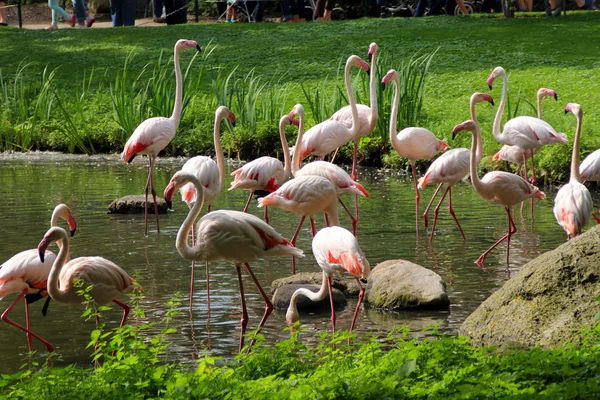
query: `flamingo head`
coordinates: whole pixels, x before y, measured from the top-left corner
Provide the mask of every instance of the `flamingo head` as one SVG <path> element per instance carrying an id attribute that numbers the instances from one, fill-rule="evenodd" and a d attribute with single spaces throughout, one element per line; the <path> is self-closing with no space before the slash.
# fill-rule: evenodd
<path id="1" fill-rule="evenodd" d="M 463 131 L 468 131 L 473 132 L 475 131 L 477 127 L 476 123 L 472 120 L 467 120 L 460 124 L 456 125 L 453 129 L 452 139 L 454 140 L 457 134 Z"/>
<path id="2" fill-rule="evenodd" d="M 179 176 L 181 171 L 179 171 L 173 176 L 164 191 L 163 196 L 167 205 L 169 209 L 172 209 L 172 204 L 173 198 L 175 193 L 179 187 L 183 186 L 183 183 L 179 183 Z"/>
<path id="3" fill-rule="evenodd" d="M 581 107 L 579 104 L 575 103 L 568 103 L 565 108 L 565 114 L 569 112 L 572 112 L 575 116 L 581 115 L 582 111 Z"/>
<path id="4" fill-rule="evenodd" d="M 77 228 L 77 224 L 75 219 L 69 209 L 69 216 L 67 220 L 71 237 L 74 236 L 75 233 Z"/>
<path id="5" fill-rule="evenodd" d="M 396 70 L 392 69 L 390 69 L 382 79 L 381 86 L 382 90 L 385 90 L 386 85 L 391 81 L 393 80 L 397 80 L 398 78 L 398 74 Z"/>
<path id="6" fill-rule="evenodd" d="M 363 59 L 358 56 L 354 55 L 351 55 L 348 59 L 346 65 L 354 66 L 359 67 L 365 70 L 368 75 L 370 71 L 370 69 L 369 64 L 363 60 Z"/>
<path id="7" fill-rule="evenodd" d="M 304 109 L 302 105 L 300 104 L 296 104 L 292 109 L 289 114 L 289 118 L 291 121 L 295 119 L 293 118 L 297 115 L 301 118 L 305 117 L 304 116 Z"/>
<path id="8" fill-rule="evenodd" d="M 378 47 L 376 43 L 374 42 L 372 42 L 369 47 L 368 54 L 368 58 L 369 62 L 372 62 L 372 59 L 375 54 L 376 54 Z"/>
<path id="9" fill-rule="evenodd" d="M 537 96 L 539 97 L 543 97 L 547 96 L 552 97 L 556 100 L 558 100 L 558 96 L 556 92 L 553 89 L 541 88 L 538 91 Z"/>
<path id="10" fill-rule="evenodd" d="M 38 252 L 40 260 L 43 264 L 45 256 L 45 253 L 47 249 L 51 244 L 56 242 L 62 239 L 67 240 L 68 236 L 66 232 L 63 228 L 59 227 L 51 227 L 46 233 L 44 237 L 40 242 L 38 246 Z"/>
<path id="11" fill-rule="evenodd" d="M 492 159 L 494 161 L 500 161 L 501 159 L 501 151 L 497 151 L 499 152 L 495 153 Z"/>
<path id="12" fill-rule="evenodd" d="M 192 40 L 181 39 L 176 42 L 175 49 L 178 51 L 180 51 L 187 48 L 194 48 L 199 52 L 201 52 L 201 49 L 197 42 Z"/>
<path id="13" fill-rule="evenodd" d="M 493 107 L 494 103 L 492 96 L 488 94 L 480 93 L 474 93 L 471 97 L 471 101 L 477 103 L 487 102 L 490 103 Z"/>
<path id="14" fill-rule="evenodd" d="M 290 122 L 291 125 L 296 125 L 294 126 L 299 127 L 299 120 L 297 119 L 291 119 Z"/>
<path id="15" fill-rule="evenodd" d="M 71 209 L 67 205 L 63 204 L 59 204 L 55 209 L 53 213 L 52 220 L 52 224 L 55 225 L 57 221 L 57 218 L 61 218 L 68 223 L 71 236 L 75 236 L 74 235 L 76 231 L 77 225 L 76 221 L 72 214 Z"/>
<path id="16" fill-rule="evenodd" d="M 496 67 L 492 72 L 487 80 L 487 83 L 490 90 L 492 89 L 492 86 L 495 79 L 502 76 L 502 77 L 506 76 L 506 74 L 505 70 L 501 67 Z"/>
<path id="17" fill-rule="evenodd" d="M 236 124 L 236 119 L 234 114 L 230 111 L 229 112 L 227 118 L 232 125 L 234 128 Z"/>

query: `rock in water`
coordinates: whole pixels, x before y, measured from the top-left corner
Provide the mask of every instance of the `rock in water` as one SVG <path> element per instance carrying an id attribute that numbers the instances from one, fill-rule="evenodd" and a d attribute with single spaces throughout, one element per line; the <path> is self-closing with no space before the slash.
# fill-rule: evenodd
<path id="1" fill-rule="evenodd" d="M 314 284 L 320 286 L 322 282 L 323 276 L 322 272 L 316 272 L 312 273 L 298 273 L 298 274 L 274 280 L 271 285 L 271 294 L 274 294 L 279 287 L 292 284 Z M 339 290 L 347 297 L 358 297 L 359 290 L 355 278 L 349 274 L 345 273 L 335 273 L 332 277 L 332 287 Z"/>
<path id="2" fill-rule="evenodd" d="M 504 347 L 528 347 L 532 346 L 553 347 L 572 339 L 577 342 L 577 331 L 598 323 L 595 317 L 600 310 L 600 305 L 596 300 L 600 294 L 600 230 L 597 225 L 585 233 L 540 256 L 526 264 L 521 270 L 475 310 L 460 327 L 459 333 L 470 337 L 474 345 L 483 346 L 498 345 Z"/>
<path id="3" fill-rule="evenodd" d="M 319 291 L 321 285 L 311 284 L 288 284 L 279 286 L 274 294 L 272 302 L 275 308 L 283 310 L 287 309 L 290 303 L 293 293 L 300 288 L 305 288 L 315 293 Z M 314 302 L 302 295 L 298 297 L 297 306 L 299 311 L 331 310 L 328 294 L 322 301 Z M 340 290 L 333 288 L 332 290 L 333 296 L 334 304 L 335 308 L 343 306 L 347 303 L 345 296 Z"/>
<path id="4" fill-rule="evenodd" d="M 108 207 L 108 214 L 130 214 L 145 213 L 145 195 L 129 195 L 114 200 Z M 159 214 L 166 214 L 168 209 L 167 205 L 163 198 L 157 197 L 158 209 Z M 149 214 L 154 214 L 154 204 L 151 196 L 148 197 L 148 210 Z"/>
<path id="5" fill-rule="evenodd" d="M 450 303 L 446 292 L 446 288 L 441 276 L 434 272 L 411 262 L 403 260 L 388 260 L 377 265 L 367 278 L 368 282 L 366 289 L 365 301 L 371 306 L 392 310 L 419 308 L 434 309 L 447 309 Z"/>

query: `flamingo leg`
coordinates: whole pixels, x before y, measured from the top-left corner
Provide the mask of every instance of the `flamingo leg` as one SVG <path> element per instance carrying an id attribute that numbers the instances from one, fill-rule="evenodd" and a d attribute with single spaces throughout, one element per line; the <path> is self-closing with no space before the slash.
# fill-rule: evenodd
<path id="1" fill-rule="evenodd" d="M 243 287 L 243 283 L 241 273 L 241 269 L 239 264 L 235 264 L 237 272 L 239 285 L 240 289 L 240 295 L 242 307 L 241 331 L 240 338 L 239 351 L 241 352 L 243 348 L 244 344 L 244 337 L 248 320 L 248 316 L 247 312 L 245 299 Z"/>
<path id="2" fill-rule="evenodd" d="M 508 217 L 508 222 L 507 243 L 507 259 L 506 257 L 507 265 L 507 269 L 509 264 L 509 260 L 510 240 L 512 235 L 517 231 L 516 226 L 512 217 L 511 214 L 510 208 L 506 207 L 506 209 Z"/>
<path id="3" fill-rule="evenodd" d="M 150 178 L 150 186 L 154 204 L 154 209 L 156 221 L 157 232 L 160 233 L 159 222 L 158 206 L 156 196 L 156 192 L 154 188 L 153 181 L 153 170 L 156 157 L 151 157 Z"/>
<path id="4" fill-rule="evenodd" d="M 195 260 L 192 260 L 191 269 L 190 291 L 189 300 L 189 306 L 190 314 L 192 311 L 193 299 L 193 295 L 195 279 Z M 193 223 L 191 229 L 192 243 L 192 247 L 196 246 L 195 245 L 195 243 L 194 224 Z"/>
<path id="5" fill-rule="evenodd" d="M 440 207 L 443 201 L 450 189 L 449 185 L 446 190 L 444 192 L 434 211 L 434 219 L 431 231 L 430 238 L 430 242 L 431 244 L 433 238 L 437 221 L 439 210 Z"/>
<path id="6" fill-rule="evenodd" d="M 0 318 L 2 321 L 19 329 L 35 338 L 45 345 L 49 353 L 54 352 L 54 348 L 52 344 L 30 330 L 15 322 L 8 317 L 8 315 L 12 310 L 17 303 L 27 294 L 28 288 L 25 288 L 19 295 L 15 300 L 2 314 Z M 32 351 L 31 343 L 27 343 L 30 344 L 29 351 Z M 29 327 L 29 318 L 27 324 Z"/>
<path id="7" fill-rule="evenodd" d="M 357 161 L 358 149 L 359 139 L 355 139 L 357 140 L 354 140 L 353 159 L 353 163 L 351 176 L 352 180 L 357 181 L 356 171 Z M 358 196 L 359 195 L 355 194 L 355 213 L 356 225 L 358 224 L 359 214 L 359 203 Z M 353 228 L 353 233 L 355 237 L 356 235 L 356 228 Z"/>
<path id="8" fill-rule="evenodd" d="M 328 228 L 330 226 L 329 219 L 329 217 L 327 213 L 324 213 L 325 224 Z"/>
<path id="9" fill-rule="evenodd" d="M 149 157 L 149 169 L 148 176 L 145 188 L 145 236 L 149 235 L 148 234 L 148 195 L 150 186 L 150 182 L 152 177 L 151 173 L 152 169 L 152 166 L 151 157 Z"/>
<path id="10" fill-rule="evenodd" d="M 357 282 L 359 289 L 359 294 L 357 303 L 353 317 L 350 328 L 349 332 L 353 332 L 352 331 L 354 327 L 358 312 L 364 296 L 364 290 L 358 278 L 355 278 Z M 348 339 L 348 343 L 350 343 L 350 339 Z"/>
<path id="11" fill-rule="evenodd" d="M 330 163 L 333 163 L 338 153 L 339 149 L 339 146 L 335 151 L 330 160 Z"/>
<path id="12" fill-rule="evenodd" d="M 332 289 L 332 281 L 331 276 L 328 276 L 328 288 L 330 301 L 331 309 L 331 313 L 332 331 L 333 335 L 335 332 L 335 326 L 336 320 L 334 307 L 334 303 Z"/>
<path id="13" fill-rule="evenodd" d="M 536 185 L 537 182 L 535 174 L 535 167 L 533 150 L 530 150 L 531 156 L 531 163 L 532 179 L 531 184 Z M 532 200 L 533 202 L 533 197 Z"/>
<path id="14" fill-rule="evenodd" d="M 449 203 L 448 210 L 454 219 L 464 240 L 466 240 L 466 238 L 463 230 L 453 209 L 452 204 L 452 195 L 451 186 L 449 189 Z"/>
<path id="15" fill-rule="evenodd" d="M 122 307 L 123 309 L 123 314 L 122 319 L 120 325 L 120 327 L 123 327 L 125 323 L 130 312 L 130 307 L 125 303 L 115 298 L 113 301 L 116 304 Z"/>
<path id="16" fill-rule="evenodd" d="M 301 228 L 303 223 L 304 223 L 306 216 L 302 216 L 299 224 L 290 242 L 294 247 L 296 242 L 296 241 Z M 292 256 L 292 274 L 295 275 L 296 267 L 296 263 L 295 256 Z"/>
<path id="17" fill-rule="evenodd" d="M 244 262 L 246 269 L 254 282 L 265 302 L 265 310 L 262 318 L 249 346 L 247 354 L 250 350 L 250 349 L 256 341 L 256 337 L 264 325 L 267 319 L 273 310 L 273 306 L 269 298 L 264 291 L 262 287 L 255 276 L 249 264 Z"/>
<path id="18" fill-rule="evenodd" d="M 208 265 L 208 261 L 206 261 L 205 266 L 206 274 L 206 278 L 207 298 L 207 325 L 210 320 L 210 287 L 209 278 L 210 278 Z M 209 204 L 207 208 L 207 212 L 210 213 L 212 208 L 212 204 Z"/>
<path id="19" fill-rule="evenodd" d="M 269 223 L 268 210 L 268 206 L 265 206 L 264 211 L 264 220 L 267 224 Z"/>
<path id="20" fill-rule="evenodd" d="M 526 156 L 526 152 L 523 152 L 523 160 L 524 174 L 525 174 L 524 178 L 528 183 L 529 181 L 528 176 L 527 163 Z"/>
<path id="21" fill-rule="evenodd" d="M 32 337 L 30 333 L 29 332 L 31 331 L 30 320 L 29 304 L 26 298 L 25 300 L 25 304 L 26 324 L 27 331 L 26 335 L 28 343 L 28 347 L 30 352 L 32 351 Z"/>
<path id="22" fill-rule="evenodd" d="M 504 240 L 516 232 L 516 226 L 514 226 L 514 222 L 512 223 L 514 228 L 514 230 L 510 230 L 510 224 L 512 220 L 512 218 L 510 215 L 510 210 L 507 206 L 505 208 L 508 214 L 509 220 L 509 231 L 496 242 L 487 250 L 483 253 L 480 256 L 475 262 L 475 263 L 479 265 L 483 265 L 485 258 L 490 251 L 496 247 Z"/>
<path id="23" fill-rule="evenodd" d="M 356 236 L 357 226 L 357 218 L 355 218 L 341 199 L 342 198 L 338 198 L 339 203 L 341 204 L 343 208 L 351 219 L 353 233 L 355 237 Z"/>
<path id="24" fill-rule="evenodd" d="M 419 190 L 417 186 L 416 169 L 414 162 L 411 162 L 414 186 L 415 186 L 416 195 L 415 199 L 416 203 L 416 229 L 417 235 L 419 232 L 419 225 L 418 221 L 419 213 L 419 208 L 420 194 Z"/>
<path id="25" fill-rule="evenodd" d="M 592 213 L 592 215 L 597 222 L 599 225 L 600 223 L 600 217 L 594 213 Z"/>
<path id="26" fill-rule="evenodd" d="M 244 213 L 246 213 L 251 201 L 254 192 L 255 191 L 251 190 L 247 201 L 243 210 Z"/>
<path id="27" fill-rule="evenodd" d="M 311 232 L 313 239 L 316 234 L 316 229 L 313 217 L 309 217 L 311 228 Z M 326 213 L 325 215 L 327 215 Z"/>
<path id="28" fill-rule="evenodd" d="M 428 213 L 431 206 L 439 191 L 443 185 L 443 183 L 440 183 L 436 189 L 430 201 L 423 214 L 424 224 L 425 228 L 429 227 L 428 226 Z"/>

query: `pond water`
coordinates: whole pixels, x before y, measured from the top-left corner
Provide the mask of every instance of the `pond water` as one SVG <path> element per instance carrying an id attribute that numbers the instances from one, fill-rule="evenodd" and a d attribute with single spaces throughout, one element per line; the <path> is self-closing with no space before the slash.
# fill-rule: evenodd
<path id="1" fill-rule="evenodd" d="M 211 262 L 211 295 L 210 326 L 207 321 L 204 265 L 196 269 L 196 289 L 192 316 L 188 313 L 190 264 L 180 257 L 175 247 L 175 236 L 189 209 L 176 196 L 173 212 L 160 216 L 161 232 L 157 233 L 151 222 L 149 235 L 144 237 L 144 215 L 107 215 L 107 206 L 115 198 L 129 194 L 141 194 L 147 178 L 147 159 L 136 159 L 132 165 L 125 165 L 115 156 L 71 156 L 29 153 L 0 155 L 0 179 L 3 191 L 3 212 L 0 218 L 0 262 L 20 251 L 37 246 L 48 227 L 51 213 L 56 204 L 63 202 L 70 206 L 78 223 L 77 232 L 71 243 L 71 257 L 97 255 L 113 260 L 139 281 L 146 293 L 141 302 L 147 317 L 137 322 L 160 321 L 165 315 L 168 300 L 179 300 L 181 311 L 171 325 L 178 331 L 171 338 L 170 356 L 182 362 L 192 362 L 199 351 L 210 351 L 215 355 L 230 356 L 237 352 L 241 314 L 237 278 L 233 265 L 222 262 Z M 446 282 L 451 305 L 448 311 L 431 312 L 385 312 L 366 307 L 360 311 L 356 327 L 358 333 L 384 333 L 396 327 L 406 326 L 416 333 L 438 321 L 440 332 L 454 333 L 469 314 L 528 261 L 564 242 L 567 237 L 554 219 L 552 208 L 556 188 L 543 188 L 549 198 L 537 202 L 532 217 L 530 205 L 526 203 L 523 216 L 516 215 L 517 232 L 512 238 L 510 265 L 506 265 L 504 244 L 487 257 L 485 270 L 476 266 L 473 261 L 507 230 L 506 216 L 502 207 L 482 201 L 468 183 L 458 183 L 453 191 L 454 208 L 468 239 L 463 241 L 453 220 L 443 207 L 433 243 L 429 244 L 427 232 L 422 228 L 419 237 L 415 232 L 414 190 L 409 176 L 401 172 L 359 169 L 359 181 L 370 191 L 371 199 L 361 199 L 361 221 L 358 234 L 359 241 L 372 266 L 387 259 L 405 259 L 436 271 Z M 62 363 L 88 365 L 90 350 L 86 348 L 94 323 L 80 318 L 84 306 L 51 303 L 47 317 L 41 317 L 42 301 L 31 306 L 33 330 L 54 344 Z M 6 324 L 0 322 L 0 374 L 15 371 L 22 363 L 28 351 L 25 334 Z M 273 279 L 291 275 L 291 261 L 286 257 L 257 261 L 251 264 L 259 280 L 267 291 Z M 248 330 L 256 328 L 265 305 L 250 279 L 245 277 L 249 316 Z M 161 194 L 173 173 L 179 169 L 185 160 L 161 158 L 154 173 L 156 190 Z M 298 224 L 298 216 L 273 208 L 270 212 L 271 224 L 289 240 Z M 288 336 L 285 327 L 285 312 L 276 310 L 269 319 L 263 331 L 266 341 L 271 343 Z M 302 335 L 303 341 L 316 337 L 315 333 L 330 329 L 329 313 L 300 316 L 306 330 Z M 298 272 L 319 271 L 310 251 L 310 229 L 306 222 L 297 244 L 308 256 L 298 262 Z M 212 208 L 242 210 L 247 196 L 246 191 L 223 191 Z M 349 326 L 355 303 L 351 300 L 346 307 L 338 312 L 338 327 L 346 330 Z M 105 321 L 110 328 L 120 321 L 120 308 L 105 313 Z M 18 322 L 24 321 L 24 308 L 21 302 L 10 315 Z M 428 187 L 422 192 L 421 211 L 426 205 L 435 187 Z M 1 301 L 3 310 L 15 299 L 11 294 Z M 351 227 L 347 216 L 340 213 L 342 226 Z M 253 214 L 263 216 L 254 201 L 250 208 Z M 35 349 L 45 355 L 45 348 L 34 339 Z M 323 218 L 317 217 L 317 227 L 323 226 Z M 229 187 L 229 164 L 226 187 Z"/>

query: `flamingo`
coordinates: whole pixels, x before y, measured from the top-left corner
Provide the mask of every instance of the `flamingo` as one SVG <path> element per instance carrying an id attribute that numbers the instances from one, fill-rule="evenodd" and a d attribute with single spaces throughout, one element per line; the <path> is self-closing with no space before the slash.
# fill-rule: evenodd
<path id="1" fill-rule="evenodd" d="M 66 231 L 60 227 L 53 227 L 48 230 L 38 246 L 39 258 L 43 264 L 47 247 L 53 243 L 58 242 L 62 244 L 58 255 L 54 261 L 48 277 L 48 293 L 53 300 L 68 304 L 80 304 L 85 298 L 80 294 L 82 288 L 74 283 L 78 281 L 83 282 L 83 288 L 92 287 L 87 292 L 98 306 L 113 302 L 123 308 L 123 312 L 120 327 L 124 325 L 130 310 L 128 305 L 117 299 L 118 296 L 132 292 L 134 288 L 133 284 L 134 280 L 120 267 L 111 261 L 101 257 L 78 257 L 67 262 L 69 255 L 69 239 Z M 98 316 L 95 322 L 99 323 Z"/>
<path id="2" fill-rule="evenodd" d="M 510 145 L 516 145 L 523 151 L 523 161 L 526 177 L 528 177 L 526 159 L 526 153 L 529 152 L 532 160 L 532 185 L 536 183 L 534 163 L 531 155 L 531 151 L 538 148 L 543 145 L 547 145 L 555 143 L 561 143 L 566 144 L 567 140 L 563 135 L 559 134 L 546 122 L 540 119 L 529 116 L 520 116 L 512 119 L 506 122 L 502 132 L 500 130 L 501 121 L 506 101 L 507 89 L 507 78 L 505 70 L 501 67 L 496 67 L 492 72 L 487 81 L 489 88 L 492 89 L 492 85 L 495 79 L 501 77 L 503 81 L 502 91 L 500 103 L 493 124 L 493 135 L 499 143 Z"/>
<path id="3" fill-rule="evenodd" d="M 305 133 L 304 138 L 300 146 L 295 146 L 293 152 L 299 151 L 301 160 L 311 154 L 313 154 L 319 157 L 323 157 L 349 141 L 354 139 L 359 131 L 359 120 L 357 107 L 350 79 L 350 70 L 352 66 L 359 67 L 369 72 L 369 66 L 366 62 L 356 55 L 351 55 L 346 62 L 344 73 L 345 83 L 352 116 L 352 123 L 349 129 L 344 122 L 333 119 L 326 120 L 312 127 Z"/>
<path id="4" fill-rule="evenodd" d="M 204 188 L 204 203 L 208 205 L 208 212 L 210 212 L 213 203 L 217 196 L 223 189 L 225 182 L 225 164 L 220 137 L 220 125 L 223 120 L 228 119 L 235 127 L 235 116 L 226 106 L 219 106 L 215 113 L 215 118 L 213 134 L 217 163 L 212 158 L 205 156 L 197 156 L 190 159 L 184 164 L 181 170 L 196 176 Z M 191 208 L 197 199 L 197 192 L 193 184 L 189 183 L 179 188 L 183 201 Z M 194 274 L 195 263 L 192 259 L 190 287 L 189 306 L 191 311 L 193 302 Z M 207 302 L 210 315 L 210 291 L 208 261 L 205 263 L 207 291 Z M 192 227 L 192 244 L 194 240 L 193 225 Z"/>
<path id="5" fill-rule="evenodd" d="M 285 127 L 299 122 L 285 115 L 280 118 L 279 128 L 280 138 L 282 145 L 284 160 L 284 164 L 276 158 L 267 156 L 263 156 L 248 163 L 231 173 L 234 179 L 230 186 L 229 191 L 239 188 L 250 190 L 249 196 L 243 211 L 246 213 L 255 190 L 265 190 L 269 192 L 273 192 L 290 176 L 291 166 L 291 158 L 287 141 L 285 134 Z M 265 207 L 264 214 L 264 218 L 265 222 L 269 223 L 268 214 L 268 207 Z"/>
<path id="6" fill-rule="evenodd" d="M 295 177 L 310 175 L 316 175 L 328 179 L 334 186 L 337 192 L 338 200 L 351 219 L 353 232 L 355 236 L 358 220 L 358 212 L 355 218 L 343 202 L 340 197 L 347 193 L 352 193 L 356 196 L 360 195 L 368 198 L 370 197 L 365 188 L 353 179 L 340 167 L 331 163 L 322 161 L 314 161 L 305 165 L 301 170 L 300 167 L 300 157 L 296 151 L 292 161 L 292 172 Z M 297 144 L 302 142 L 304 127 L 304 107 L 300 104 L 296 104 L 289 115 L 290 120 L 297 114 L 299 117 L 299 130 L 297 140 Z"/>
<path id="7" fill-rule="evenodd" d="M 331 285 L 331 276 L 337 272 L 347 272 L 355 276 L 359 289 L 359 296 L 349 331 L 353 330 L 358 312 L 364 295 L 364 290 L 359 279 L 365 279 L 370 272 L 370 265 L 361 249 L 355 236 L 345 228 L 333 226 L 321 229 L 315 236 L 312 243 L 313 253 L 317 262 L 322 269 L 323 277 L 321 288 L 318 292 L 313 292 L 305 288 L 300 288 L 293 293 L 286 314 L 286 321 L 290 326 L 299 320 L 299 316 L 297 308 L 297 300 L 300 295 L 304 295 L 312 301 L 321 301 L 329 294 L 331 309 L 332 332 L 335 333 L 336 320 Z"/>
<path id="8" fill-rule="evenodd" d="M 318 213 L 323 212 L 330 217 L 330 221 L 332 225 L 339 225 L 339 221 L 337 209 L 337 192 L 330 180 L 320 176 L 310 175 L 304 175 L 288 181 L 281 186 L 278 190 L 264 197 L 258 199 L 259 207 L 273 206 L 301 215 L 301 218 L 297 228 L 290 242 L 294 247 L 302 226 L 307 216 L 309 217 L 311 228 L 313 238 L 316 233 L 313 216 Z M 294 275 L 296 271 L 295 257 L 292 257 L 292 274 Z"/>
<path id="9" fill-rule="evenodd" d="M 600 181 L 600 148 L 587 156 L 582 162 L 579 168 L 580 176 L 584 183 L 588 181 Z M 600 217 L 593 213 L 592 215 L 600 225 Z"/>
<path id="10" fill-rule="evenodd" d="M 567 234 L 568 240 L 580 234 L 583 228 L 589 221 L 592 214 L 593 202 L 589 190 L 582 184 L 579 167 L 580 153 L 580 138 L 582 123 L 583 112 L 579 104 L 573 103 L 566 104 L 565 113 L 571 112 L 575 115 L 577 122 L 577 126 L 573 144 L 573 148 L 571 164 L 571 173 L 569 182 L 560 188 L 555 198 L 553 211 L 558 224 L 564 229 Z"/>
<path id="11" fill-rule="evenodd" d="M 488 173 L 480 180 L 477 169 L 479 163 L 476 158 L 478 144 L 481 140 L 481 135 L 479 126 L 474 120 L 468 120 L 454 127 L 453 132 L 453 140 L 460 131 L 471 131 L 473 136 L 472 141 L 470 161 L 470 173 L 472 185 L 478 194 L 484 199 L 504 206 L 508 217 L 508 230 L 506 234 L 496 242 L 488 249 L 475 261 L 478 265 L 483 266 L 485 258 L 490 251 L 497 246 L 504 240 L 507 239 L 507 265 L 509 261 L 510 238 L 517 230 L 511 215 L 511 208 L 515 205 L 527 199 L 532 198 L 544 199 L 546 195 L 536 187 L 517 175 L 502 171 L 495 171 Z"/>
<path id="12" fill-rule="evenodd" d="M 521 170 L 523 163 L 523 153 L 518 146 L 503 145 L 503 146 L 493 157 L 493 161 L 504 160 L 517 165 L 518 169 L 516 174 L 521 175 Z M 558 100 L 558 94 L 552 89 L 540 88 L 537 93 L 537 118 L 541 120 L 542 118 L 542 99 L 545 97 L 552 97 L 556 100 Z M 539 149 L 538 147 L 525 154 L 525 162 L 536 154 Z M 558 135 L 562 135 L 560 132 Z M 527 179 L 526 175 L 524 178 Z"/>
<path id="13" fill-rule="evenodd" d="M 265 311 L 256 332 L 260 331 L 273 309 L 272 304 L 256 278 L 249 264 L 258 258 L 285 255 L 303 256 L 303 251 L 294 247 L 268 224 L 257 217 L 243 212 L 226 210 L 218 210 L 206 214 L 198 221 L 196 229 L 196 244 L 191 248 L 188 243 L 188 238 L 191 228 L 199 214 L 203 204 L 201 199 L 193 205 L 177 234 L 176 246 L 179 253 L 186 260 L 206 261 L 223 260 L 235 264 L 238 276 L 242 306 L 241 334 L 239 350 L 243 349 L 244 339 L 248 318 L 241 274 L 241 265 L 243 264 L 253 280 L 265 302 Z M 198 192 L 199 199 L 203 198 L 203 188 L 196 176 L 180 171 L 174 174 L 164 192 L 164 198 L 170 204 L 176 190 L 189 182 L 193 184 Z M 250 345 L 254 344 L 256 333 Z"/>
<path id="14" fill-rule="evenodd" d="M 200 53 L 201 49 L 196 41 L 180 39 L 176 43 L 174 47 L 174 60 L 176 80 L 176 94 L 174 107 L 172 115 L 168 118 L 162 117 L 155 117 L 147 119 L 138 126 L 128 140 L 120 157 L 127 163 L 131 163 L 137 154 L 147 155 L 149 159 L 149 172 L 147 182 L 145 188 L 145 236 L 148 232 L 148 191 L 151 191 L 154 202 L 154 208 L 156 220 L 157 231 L 160 232 L 158 214 L 158 206 L 156 200 L 156 192 L 153 185 L 153 170 L 155 161 L 158 153 L 166 147 L 174 138 L 181 117 L 183 94 L 183 85 L 179 62 L 179 52 L 184 49 L 189 48 L 196 48 Z"/>
<path id="15" fill-rule="evenodd" d="M 359 128 L 357 134 L 353 139 L 354 143 L 352 172 L 351 175 L 352 180 L 356 181 L 356 170 L 358 145 L 362 136 L 366 136 L 372 133 L 376 126 L 378 121 L 377 94 L 377 82 L 376 58 L 378 47 L 374 42 L 369 45 L 368 56 L 370 64 L 369 96 L 369 100 L 371 107 L 361 104 L 357 104 L 358 120 Z M 351 106 L 345 106 L 334 113 L 331 119 L 342 122 L 350 129 L 352 126 L 352 111 Z"/>
<path id="16" fill-rule="evenodd" d="M 399 79 L 397 71 L 392 69 L 382 78 L 382 88 L 385 89 L 386 84 L 393 80 L 395 87 L 395 94 L 392 106 L 389 129 L 390 141 L 393 147 L 399 156 L 408 158 L 412 168 L 412 172 L 416 195 L 415 199 L 416 205 L 416 229 L 418 234 L 419 228 L 419 206 L 420 194 L 417 185 L 416 171 L 415 164 L 417 160 L 424 159 L 431 159 L 438 153 L 445 150 L 448 146 L 444 141 L 437 139 L 433 133 L 425 128 L 415 127 L 409 127 L 397 132 L 397 119 L 400 96 Z"/>
<path id="17" fill-rule="evenodd" d="M 45 262 L 40 262 L 37 249 L 33 249 L 20 252 L 12 257 L 0 266 L 0 300 L 7 295 L 13 293 L 20 293 L 10 306 L 2 313 L 1 320 L 25 332 L 27 336 L 29 351 L 32 352 L 32 337 L 34 337 L 46 346 L 48 353 L 54 352 L 53 345 L 32 331 L 30 327 L 29 304 L 38 300 L 47 295 L 47 281 L 53 262 L 56 257 L 54 253 L 47 251 L 45 255 Z M 69 207 L 64 204 L 58 204 L 52 214 L 50 226 L 53 227 L 58 225 L 58 217 L 68 222 L 71 235 L 74 235 L 76 228 L 76 222 Z M 26 328 L 10 319 L 8 315 L 14 307 L 25 296 Z M 42 310 L 44 316 L 46 313 L 50 298 L 49 296 Z"/>
<path id="18" fill-rule="evenodd" d="M 434 219 L 430 236 L 430 242 L 432 242 L 439 210 L 442 202 L 447 194 L 449 197 L 448 210 L 455 221 L 464 240 L 465 236 L 463 231 L 452 207 L 452 186 L 469 174 L 470 150 L 465 148 L 455 148 L 449 150 L 443 154 L 432 163 L 423 177 L 418 180 L 418 189 L 423 189 L 428 183 L 439 183 L 423 215 L 425 228 L 428 226 L 428 212 L 434 200 L 444 183 L 446 183 L 447 187 L 434 211 Z M 475 108 L 475 103 L 488 102 L 493 105 L 493 100 L 491 96 L 483 93 L 474 93 L 470 99 L 470 109 L 471 119 L 477 123 Z M 477 150 L 476 159 L 478 163 L 481 161 L 483 150 L 483 145 L 481 141 L 477 143 Z"/>

